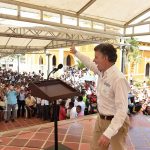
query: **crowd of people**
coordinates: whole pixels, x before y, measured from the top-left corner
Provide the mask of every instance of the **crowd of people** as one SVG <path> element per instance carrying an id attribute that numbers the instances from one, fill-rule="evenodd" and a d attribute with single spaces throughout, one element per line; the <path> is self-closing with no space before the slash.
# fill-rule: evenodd
<path id="1" fill-rule="evenodd" d="M 6 123 L 10 121 L 15 121 L 15 119 L 20 117 L 24 118 L 28 118 L 37 117 L 42 119 L 45 120 L 53 121 L 53 103 L 52 103 L 47 100 L 42 99 L 37 97 L 32 96 L 32 92 L 28 86 L 29 83 L 35 81 L 40 81 L 44 80 L 43 75 L 40 71 L 37 75 L 35 72 L 29 73 L 24 72 L 21 74 L 9 70 L 1 69 L 0 67 L 0 120 L 4 120 Z M 88 70 L 85 69 L 84 71 L 69 67 L 69 68 L 66 69 L 64 74 L 59 78 L 73 87 L 79 90 L 81 94 L 80 96 L 66 99 L 61 99 L 57 101 L 58 110 L 59 110 L 58 116 L 58 120 L 62 120 L 75 118 L 96 112 L 96 105 L 95 86 L 95 82 L 91 81 L 84 81 L 78 80 L 85 76 L 85 74 L 88 74 Z"/>
<path id="2" fill-rule="evenodd" d="M 33 97 L 31 91 L 28 86 L 28 83 L 32 81 L 40 81 L 44 80 L 43 73 L 39 72 L 37 75 L 35 72 L 29 73 L 24 72 L 21 74 L 9 70 L 1 69 L 0 67 L 0 120 L 4 120 L 6 123 L 10 121 L 15 121 L 15 119 L 20 117 L 25 118 L 37 117 L 46 120 L 53 121 L 53 104 L 46 100 L 37 97 Z M 82 96 L 70 98 L 65 100 L 61 100 L 61 99 L 57 101 L 59 113 L 58 116 L 58 120 L 73 119 L 82 116 L 95 113 L 97 112 L 96 95 L 96 87 L 94 79 L 96 80 L 96 77 L 93 77 L 92 81 L 87 81 L 84 77 L 91 76 L 89 70 L 86 69 L 82 70 L 71 67 L 68 67 L 64 72 L 64 74 L 60 76 L 60 79 L 75 88 L 80 91 L 81 95 Z M 128 96 L 128 101 L 129 115 L 138 112 L 142 110 L 144 115 L 150 115 L 150 98 L 149 94 L 148 89 L 144 87 L 140 89 L 136 89 L 132 83 L 131 87 L 131 91 Z"/>
<path id="3" fill-rule="evenodd" d="M 143 112 L 144 115 L 150 115 L 150 90 L 148 86 L 145 86 L 145 83 L 142 87 L 138 88 L 136 88 L 132 83 L 131 87 L 131 91 L 128 95 L 128 100 L 129 114 L 134 114 L 140 111 Z"/>

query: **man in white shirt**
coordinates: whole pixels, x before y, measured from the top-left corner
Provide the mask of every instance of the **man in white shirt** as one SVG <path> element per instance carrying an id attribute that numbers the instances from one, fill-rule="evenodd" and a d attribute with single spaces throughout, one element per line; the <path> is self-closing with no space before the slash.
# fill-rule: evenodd
<path id="1" fill-rule="evenodd" d="M 50 120 L 50 110 L 49 101 L 47 100 L 42 99 L 41 102 L 41 116 L 43 120 Z"/>
<path id="2" fill-rule="evenodd" d="M 70 119 L 74 119 L 78 117 L 77 116 L 76 107 L 75 107 L 73 102 L 71 102 L 69 103 L 70 107 Z"/>
<path id="3" fill-rule="evenodd" d="M 103 43 L 99 45 L 97 45 L 94 49 L 95 53 L 95 57 L 93 61 L 88 57 L 85 56 L 78 52 L 77 51 L 73 45 L 70 50 L 76 56 L 90 69 L 96 74 L 98 74 L 97 93 L 97 105 L 99 113 L 98 114 L 95 126 L 92 142 L 91 146 L 91 150 L 108 150 L 109 144 L 111 144 L 112 148 L 112 150 L 127 150 L 126 146 L 125 139 L 127 136 L 128 129 L 129 125 L 129 119 L 127 114 L 128 110 L 128 92 L 130 91 L 130 87 L 128 83 L 123 74 L 119 71 L 115 65 L 115 63 L 117 59 L 117 54 L 116 50 L 113 46 L 113 45 L 107 43 Z"/>

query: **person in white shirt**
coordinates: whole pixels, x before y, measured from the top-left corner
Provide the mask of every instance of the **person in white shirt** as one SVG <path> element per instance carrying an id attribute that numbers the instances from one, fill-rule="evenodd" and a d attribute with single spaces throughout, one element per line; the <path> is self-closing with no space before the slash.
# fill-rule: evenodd
<path id="1" fill-rule="evenodd" d="M 81 116 L 84 116 L 85 104 L 84 100 L 83 102 L 83 98 L 84 97 L 80 96 L 78 98 L 78 102 L 74 105 L 76 106 L 80 105 L 81 107 L 81 113 L 79 113 L 83 115 Z"/>
<path id="2" fill-rule="evenodd" d="M 41 103 L 42 99 L 37 97 L 36 99 L 37 107 L 36 105 L 37 109 L 37 118 L 40 118 L 41 116 Z"/>
<path id="3" fill-rule="evenodd" d="M 75 108 L 74 103 L 75 102 L 70 102 L 69 104 L 69 108 L 67 110 L 68 114 L 68 118 L 72 119 L 77 118 L 76 106 Z"/>
<path id="4" fill-rule="evenodd" d="M 115 63 L 117 59 L 117 51 L 114 47 L 114 46 L 108 43 L 101 43 L 94 48 L 95 53 L 95 57 L 93 61 L 89 58 L 90 57 L 85 56 L 77 51 L 73 45 L 70 49 L 71 53 L 75 54 L 86 66 L 96 74 L 98 74 L 97 93 L 97 100 L 98 114 L 94 130 L 93 135 L 91 146 L 91 150 L 108 150 L 110 144 L 111 144 L 112 150 L 126 150 L 126 144 L 125 139 L 127 136 L 127 134 L 129 126 L 129 118 L 127 114 L 128 110 L 128 92 L 130 91 L 130 87 L 124 75 L 119 71 L 115 65 Z"/>
<path id="5" fill-rule="evenodd" d="M 25 98 L 26 94 L 23 88 L 21 88 L 19 95 L 16 97 L 18 98 L 17 100 L 18 106 L 17 115 L 18 119 L 20 116 L 24 117 L 25 113 Z"/>
<path id="6" fill-rule="evenodd" d="M 41 116 L 43 120 L 50 120 L 50 110 L 49 101 L 47 100 L 42 99 L 41 102 Z"/>

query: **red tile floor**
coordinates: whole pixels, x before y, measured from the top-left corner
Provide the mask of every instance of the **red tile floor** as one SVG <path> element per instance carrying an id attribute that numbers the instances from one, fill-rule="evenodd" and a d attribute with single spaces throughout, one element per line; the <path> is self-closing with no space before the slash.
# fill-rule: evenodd
<path id="1" fill-rule="evenodd" d="M 6 123 L 0 123 L 0 130 L 2 131 L 0 134 L 0 139 L 1 141 L 0 146 L 0 150 L 41 150 L 50 146 L 53 145 L 54 141 L 54 134 L 53 123 L 45 123 L 38 125 L 36 125 L 43 122 L 38 120 L 40 119 L 31 119 L 23 121 L 17 120 L 16 122 L 12 123 L 4 124 Z M 69 147 L 73 150 L 89 150 L 89 144 L 92 137 L 92 130 L 94 126 L 96 115 L 92 115 L 90 116 L 86 116 L 80 119 L 63 121 L 59 122 L 58 131 L 59 135 L 58 133 L 59 142 Z M 139 114 L 131 117 L 131 125 L 129 133 L 127 139 L 128 150 L 150 150 L 150 116 L 145 116 L 141 114 Z M 33 126 L 31 126 L 33 124 L 37 124 Z M 5 129 L 9 131 L 4 131 Z M 12 129 L 13 130 L 8 130 L 8 129 Z M 17 129 L 14 128 L 17 127 Z"/>

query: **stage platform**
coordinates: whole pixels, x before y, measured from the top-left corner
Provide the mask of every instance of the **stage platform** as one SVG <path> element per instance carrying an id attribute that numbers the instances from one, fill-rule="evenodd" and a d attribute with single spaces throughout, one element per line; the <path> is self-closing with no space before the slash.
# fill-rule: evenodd
<path id="1" fill-rule="evenodd" d="M 41 150 L 54 144 L 54 131 L 53 124 L 52 122 L 48 123 L 46 122 L 40 121 L 37 119 L 28 119 L 24 121 L 19 121 L 19 119 L 15 121 L 17 122 L 4 123 L 0 123 L 0 141 L 1 139 L 0 146 L 0 150 Z M 73 150 L 89 150 L 90 145 L 90 141 L 92 137 L 92 129 L 93 131 L 96 115 L 90 115 L 88 116 L 82 117 L 78 119 L 69 120 L 61 121 L 59 122 L 58 131 L 59 142 L 69 147 Z M 137 114 L 139 115 L 134 115 L 130 117 L 131 123 L 131 125 L 127 140 L 128 150 L 150 150 L 150 116 L 145 116 L 142 114 Z"/>

